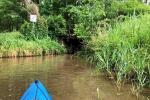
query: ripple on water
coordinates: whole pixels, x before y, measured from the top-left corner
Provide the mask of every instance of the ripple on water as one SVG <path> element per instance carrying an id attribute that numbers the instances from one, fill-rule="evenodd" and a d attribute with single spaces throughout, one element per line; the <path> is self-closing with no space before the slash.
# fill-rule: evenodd
<path id="1" fill-rule="evenodd" d="M 20 58 L 10 59 L 6 59 L 0 60 L 0 100 L 18 100 L 27 88 L 31 82 L 32 82 L 36 79 L 38 79 L 42 81 L 52 95 L 54 99 L 55 100 L 98 100 L 98 95 L 103 100 L 145 100 L 149 95 L 149 94 L 144 97 L 139 97 L 139 99 L 132 95 L 130 91 L 130 86 L 126 86 L 120 91 L 122 92 L 118 92 L 114 82 L 107 80 L 106 79 L 103 75 L 95 76 L 92 74 L 93 72 L 91 65 L 82 59 L 80 58 L 67 55 L 62 55 L 60 56 L 56 56 L 38 57 Z M 98 91 L 97 93 L 97 89 L 98 87 Z M 143 93 L 146 94 L 147 92 Z"/>

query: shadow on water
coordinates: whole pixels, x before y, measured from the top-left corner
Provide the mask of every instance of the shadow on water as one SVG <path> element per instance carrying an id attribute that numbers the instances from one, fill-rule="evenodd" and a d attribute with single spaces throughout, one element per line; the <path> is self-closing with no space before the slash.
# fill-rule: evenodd
<path id="1" fill-rule="evenodd" d="M 64 55 L 60 56 L 52 56 L 40 57 L 24 58 L 4 59 L 0 59 L 0 100 L 19 100 L 20 97 L 24 92 L 31 82 L 37 79 L 41 80 L 48 90 L 52 95 L 54 100 L 98 100 L 97 89 L 99 89 L 99 95 L 102 100 L 145 100 L 147 99 L 143 96 L 137 98 L 131 94 L 130 90 L 130 86 L 125 86 L 125 88 L 121 91 L 120 95 L 117 95 L 118 93 L 114 83 L 107 80 L 105 79 L 103 75 L 97 76 L 93 76 L 92 73 L 94 72 L 92 68 L 89 63 L 88 63 L 82 59 L 71 55 Z"/>

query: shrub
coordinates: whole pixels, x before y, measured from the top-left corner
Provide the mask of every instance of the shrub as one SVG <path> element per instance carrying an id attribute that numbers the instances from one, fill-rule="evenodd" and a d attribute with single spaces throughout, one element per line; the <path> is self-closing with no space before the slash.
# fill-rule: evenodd
<path id="1" fill-rule="evenodd" d="M 36 28 L 35 33 L 36 31 L 35 36 L 39 39 L 41 39 L 48 36 L 48 26 L 47 21 L 44 17 L 40 17 L 38 20 L 37 25 L 36 23 L 36 27 L 35 30 Z"/>
<path id="2" fill-rule="evenodd" d="M 105 8 L 106 16 L 107 18 L 111 18 L 111 19 L 121 15 L 131 15 L 135 12 L 136 15 L 147 12 L 150 12 L 150 8 L 149 6 L 145 6 L 143 2 L 142 4 L 139 0 L 106 0 L 105 4 Z"/>
<path id="3" fill-rule="evenodd" d="M 28 41 L 22 38 L 22 35 L 18 32 L 12 32 L 10 33 L 0 33 L 0 57 L 9 57 L 26 56 L 35 56 L 39 55 L 54 54 L 60 54 L 65 53 L 65 48 L 56 41 L 49 39 L 51 38 L 37 39 L 33 40 L 35 41 L 31 40 L 28 40 Z"/>
<path id="4" fill-rule="evenodd" d="M 114 76 L 119 84 L 124 81 L 128 79 L 135 84 L 138 90 L 140 90 L 144 87 L 146 86 L 150 86 L 150 65 L 149 67 L 150 61 L 150 48 L 150 30 L 149 32 L 150 22 L 147 20 L 150 20 L 150 14 L 145 14 L 147 15 L 142 15 L 139 17 L 135 17 L 135 16 L 128 19 L 121 23 L 119 22 L 112 28 L 105 32 L 108 34 L 101 34 L 97 37 L 92 38 L 92 41 L 87 44 L 86 50 L 84 53 L 88 60 L 95 63 L 98 69 L 102 69 L 106 71 L 110 74 Z"/>
<path id="5" fill-rule="evenodd" d="M 27 18 L 28 13 L 26 9 L 25 10 L 24 6 L 21 5 L 21 0 L 0 0 L 0 32 L 13 31 L 19 30 L 20 26 L 23 24 L 23 20 L 26 20 Z"/>
<path id="6" fill-rule="evenodd" d="M 47 20 L 48 24 L 48 28 L 49 34 L 50 37 L 55 38 L 63 36 L 66 34 L 66 22 L 64 18 L 62 17 L 64 16 L 59 15 L 55 15 L 53 16 L 49 16 Z"/>
<path id="7" fill-rule="evenodd" d="M 105 14 L 104 10 L 102 5 L 103 5 L 101 0 L 84 0 L 79 2 L 78 1 L 78 6 L 68 6 L 68 11 L 71 21 L 75 24 L 74 27 L 74 35 L 78 36 L 77 37 L 82 39 L 85 40 L 84 42 L 90 39 L 90 36 L 95 35 L 96 35 L 96 26 L 98 21 L 103 19 L 103 18 Z"/>
<path id="8" fill-rule="evenodd" d="M 24 38 L 27 40 L 31 40 L 40 39 L 44 38 L 48 36 L 48 28 L 47 21 L 42 17 L 38 18 L 38 21 L 35 23 L 28 22 L 24 21 L 26 22 L 22 25 L 20 31 L 22 35 L 23 33 Z"/>

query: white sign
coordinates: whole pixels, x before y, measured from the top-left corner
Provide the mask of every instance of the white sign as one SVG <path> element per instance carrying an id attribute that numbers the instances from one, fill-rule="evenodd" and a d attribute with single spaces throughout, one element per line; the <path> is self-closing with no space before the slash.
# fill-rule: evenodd
<path id="1" fill-rule="evenodd" d="M 37 15 L 30 15 L 30 21 L 33 22 L 37 22 Z"/>

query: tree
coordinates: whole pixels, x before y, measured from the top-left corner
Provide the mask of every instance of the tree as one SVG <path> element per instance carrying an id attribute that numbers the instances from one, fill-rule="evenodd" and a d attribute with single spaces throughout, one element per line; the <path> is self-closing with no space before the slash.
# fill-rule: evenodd
<path id="1" fill-rule="evenodd" d="M 28 15 L 27 11 L 23 6 L 20 0 L 1 0 L 0 3 L 0 14 L 1 12 L 0 17 L 0 31 L 7 31 L 18 30 L 20 26 L 20 24 L 24 21 L 22 20 L 27 19 L 27 15 Z"/>

